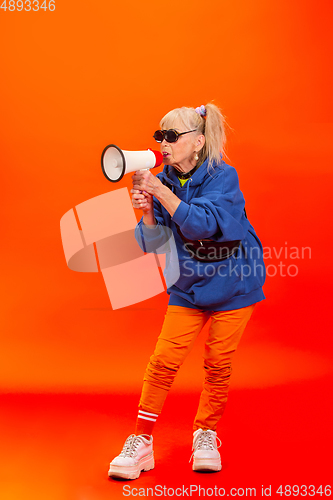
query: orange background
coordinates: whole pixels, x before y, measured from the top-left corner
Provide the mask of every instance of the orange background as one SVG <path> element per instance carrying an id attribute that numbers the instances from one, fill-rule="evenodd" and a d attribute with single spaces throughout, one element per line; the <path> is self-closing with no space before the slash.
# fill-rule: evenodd
<path id="1" fill-rule="evenodd" d="M 50 422 L 89 422 L 106 432 L 108 449 L 98 455 L 111 460 L 112 437 L 125 418 L 118 408 L 133 397 L 127 422 L 133 421 L 144 369 L 163 320 L 167 298 L 164 294 L 123 310 L 112 310 L 101 274 L 75 273 L 66 268 L 58 224 L 63 214 L 77 204 L 111 190 L 130 185 L 130 175 L 116 185 L 107 182 L 100 168 L 100 154 L 106 145 L 113 142 L 123 149 L 137 150 L 157 147 L 151 137 L 161 118 L 168 110 L 183 105 L 198 106 L 212 100 L 221 107 L 231 128 L 227 150 L 230 164 L 237 168 L 249 218 L 265 247 L 311 247 L 311 257 L 296 261 L 286 256 L 266 260 L 266 264 L 298 265 L 298 273 L 295 277 L 268 276 L 264 289 L 267 299 L 258 305 L 237 354 L 232 385 L 233 401 L 258 397 L 264 413 L 268 398 L 272 406 L 257 441 L 268 442 L 282 418 L 276 415 L 274 395 L 288 391 L 290 401 L 299 401 L 290 418 L 285 414 L 286 433 L 281 438 L 287 454 L 295 451 L 293 464 L 300 462 L 303 431 L 312 443 L 322 438 L 329 449 L 328 405 L 326 395 L 332 390 L 330 300 L 332 273 L 331 254 L 332 117 L 331 40 L 332 2 L 326 0 L 310 1 L 184 1 L 176 3 L 125 0 L 121 3 L 57 1 L 55 12 L 0 12 L 2 75 L 0 82 L 1 108 L 2 260 L 2 337 L 0 359 L 0 385 L 4 408 L 1 418 L 8 446 L 3 486 L 6 498 L 47 498 L 110 498 L 121 497 L 121 485 L 105 481 L 96 452 L 88 481 L 71 484 L 70 466 L 80 467 L 80 450 L 70 463 L 63 462 L 64 448 L 57 449 L 58 482 L 51 495 L 48 481 L 34 481 L 29 473 L 23 482 L 17 481 L 18 460 L 33 461 L 46 474 L 41 463 L 50 458 L 40 442 L 55 442 L 47 432 Z M 173 395 L 195 393 L 183 409 L 190 429 L 192 416 L 186 409 L 196 403 L 201 384 L 200 361 L 204 334 L 177 378 Z M 102 401 L 82 413 L 73 402 L 79 394 L 100 396 Z M 316 463 L 317 484 L 329 481 L 324 460 Z M 233 486 L 246 486 L 245 466 L 236 470 Z M 236 433 L 237 416 L 230 408 L 228 436 Z M 16 431 L 25 421 L 31 441 L 18 439 Z M 275 472 L 265 469 L 258 482 L 272 483 Z M 39 405 L 45 404 L 50 410 L 43 425 Z M 273 443 L 267 450 L 270 459 L 276 458 Z M 239 407 L 240 413 L 252 411 L 252 405 Z M 14 442 L 21 452 L 9 454 Z M 298 429 L 306 414 L 307 428 Z M 177 423 L 170 407 L 170 425 Z M 79 432 L 73 448 L 78 450 Z M 297 444 L 290 444 L 297 434 Z"/>

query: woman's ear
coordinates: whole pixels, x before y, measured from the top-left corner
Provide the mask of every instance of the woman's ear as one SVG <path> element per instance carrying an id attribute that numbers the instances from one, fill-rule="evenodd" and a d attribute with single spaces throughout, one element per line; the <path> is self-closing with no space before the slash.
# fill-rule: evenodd
<path id="1" fill-rule="evenodd" d="M 202 134 L 200 135 L 196 138 L 196 147 L 200 149 L 197 150 L 199 151 L 204 147 L 205 141 L 205 136 Z"/>

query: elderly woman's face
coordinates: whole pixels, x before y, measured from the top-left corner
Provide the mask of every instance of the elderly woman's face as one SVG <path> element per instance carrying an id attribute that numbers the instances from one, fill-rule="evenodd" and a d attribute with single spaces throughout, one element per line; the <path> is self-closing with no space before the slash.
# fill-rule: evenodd
<path id="1" fill-rule="evenodd" d="M 164 139 L 161 145 L 161 150 L 164 160 L 164 164 L 173 166 L 179 170 L 186 172 L 190 171 L 196 164 L 195 155 L 198 151 L 200 151 L 204 144 L 204 136 L 199 135 L 195 132 L 191 132 L 187 134 L 181 135 L 175 143 L 169 143 Z M 172 128 L 180 133 L 188 131 L 183 124 L 176 122 Z"/>

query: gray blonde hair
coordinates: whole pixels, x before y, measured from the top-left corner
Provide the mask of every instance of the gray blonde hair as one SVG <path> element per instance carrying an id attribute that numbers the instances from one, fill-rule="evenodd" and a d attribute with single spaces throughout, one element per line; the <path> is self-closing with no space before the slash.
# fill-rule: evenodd
<path id="1" fill-rule="evenodd" d="M 221 161 L 221 152 L 223 157 L 227 156 L 225 151 L 226 141 L 226 129 L 227 125 L 226 120 L 221 111 L 216 105 L 209 103 L 205 105 L 206 114 L 205 118 L 196 112 L 195 108 L 187 107 L 176 108 L 167 113 L 161 120 L 160 125 L 162 129 L 168 129 L 174 127 L 175 123 L 180 121 L 187 130 L 197 129 L 197 133 L 205 135 L 205 145 L 198 154 L 200 164 L 208 158 L 208 171 L 212 168 L 214 162 L 219 165 Z"/>

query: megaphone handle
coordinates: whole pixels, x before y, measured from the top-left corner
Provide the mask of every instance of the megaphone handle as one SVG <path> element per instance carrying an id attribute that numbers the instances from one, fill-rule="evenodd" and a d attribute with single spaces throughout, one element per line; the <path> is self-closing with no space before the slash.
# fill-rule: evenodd
<path id="1" fill-rule="evenodd" d="M 151 169 L 149 168 L 143 168 L 138 171 L 146 171 Z M 143 194 L 143 191 L 141 190 L 139 190 L 140 194 Z M 155 167 L 150 167 L 153 168 Z"/>
<path id="2" fill-rule="evenodd" d="M 140 171 L 144 170 L 147 171 L 145 170 L 150 170 L 150 168 L 142 168 L 144 169 L 140 169 Z M 143 194 L 143 192 L 144 191 L 140 190 L 140 194 Z"/>

